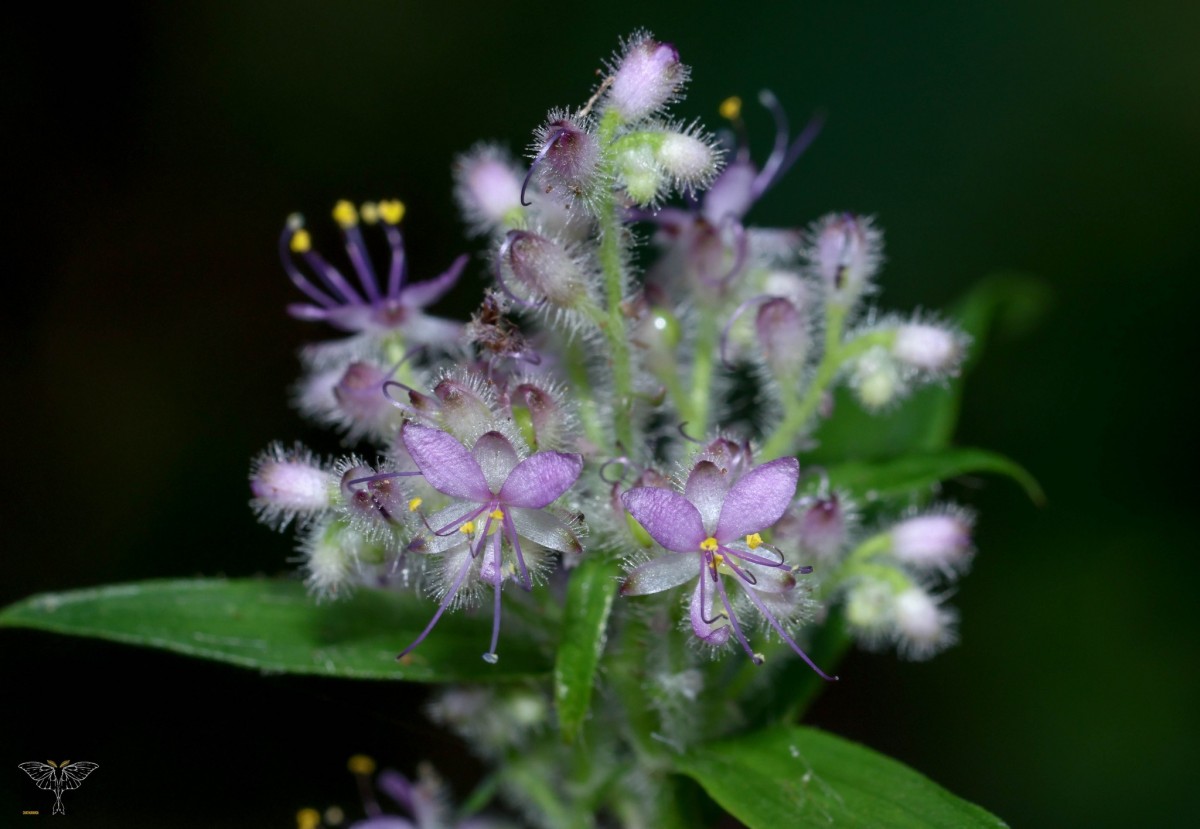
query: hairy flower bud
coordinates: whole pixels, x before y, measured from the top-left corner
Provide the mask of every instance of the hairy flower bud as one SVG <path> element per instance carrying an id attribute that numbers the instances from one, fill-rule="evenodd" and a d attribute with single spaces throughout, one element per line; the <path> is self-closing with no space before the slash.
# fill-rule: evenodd
<path id="1" fill-rule="evenodd" d="M 690 132 L 668 132 L 663 135 L 656 154 L 656 159 L 664 172 L 671 177 L 677 190 L 692 193 L 707 186 L 713 179 L 719 168 L 720 154 L 708 141 Z"/>
<path id="2" fill-rule="evenodd" d="M 672 45 L 656 41 L 649 33 L 638 32 L 626 43 L 624 52 L 611 74 L 612 81 L 607 93 L 607 105 L 618 113 L 626 121 L 635 121 L 650 115 L 675 99 L 688 78 L 689 68 L 680 62 L 678 53 Z"/>
<path id="3" fill-rule="evenodd" d="M 889 533 L 893 555 L 902 562 L 921 570 L 938 569 L 949 572 L 960 568 L 969 560 L 971 549 L 971 518 L 967 513 L 959 511 L 919 515 L 902 521 L 894 526 Z"/>
<path id="4" fill-rule="evenodd" d="M 921 323 L 908 323 L 897 328 L 891 354 L 900 362 L 914 369 L 940 375 L 955 374 L 961 363 L 965 349 L 964 338 L 956 332 L 946 327 Z"/>
<path id="5" fill-rule="evenodd" d="M 855 365 L 851 381 L 852 388 L 862 405 L 869 410 L 879 410 L 903 397 L 907 390 L 898 367 L 887 351 L 882 348 L 875 348 L 860 357 Z"/>
<path id="6" fill-rule="evenodd" d="M 385 438 L 391 435 L 399 426 L 402 420 L 401 414 L 384 393 L 384 384 L 391 376 L 391 372 L 367 362 L 353 362 L 346 369 L 341 378 L 332 389 L 343 422 L 351 439 L 366 436 Z"/>
<path id="7" fill-rule="evenodd" d="M 804 368 L 811 339 L 806 318 L 791 300 L 781 297 L 774 297 L 760 305 L 755 318 L 755 329 L 758 342 L 767 365 L 776 377 L 795 378 Z"/>
<path id="8" fill-rule="evenodd" d="M 521 209 L 520 200 L 522 177 L 505 153 L 488 145 L 478 145 L 468 153 L 459 157 L 454 168 L 455 196 L 466 219 L 477 233 L 489 233 L 502 230 Z"/>
<path id="9" fill-rule="evenodd" d="M 826 287 L 830 300 L 839 305 L 848 306 L 871 289 L 871 281 L 882 261 L 882 235 L 873 225 L 870 218 L 845 213 L 826 215 L 812 228 L 810 244 L 806 255 L 814 272 Z"/>
<path id="10" fill-rule="evenodd" d="M 439 419 L 443 428 L 464 443 L 472 444 L 483 434 L 491 430 L 497 418 L 493 408 L 494 401 L 486 386 L 472 374 L 465 377 L 446 376 L 434 387 L 433 393 L 440 403 Z"/>
<path id="11" fill-rule="evenodd" d="M 776 537 L 795 543 L 806 556 L 823 563 L 833 562 L 839 557 L 847 541 L 849 525 L 852 511 L 835 492 L 825 497 L 803 499 L 794 505 L 775 528 Z"/>
<path id="12" fill-rule="evenodd" d="M 552 449 L 566 449 L 574 424 L 570 411 L 566 404 L 566 395 L 564 389 L 543 379 L 528 378 L 517 383 L 509 396 L 514 418 L 522 428 L 528 444 L 535 450 Z"/>
<path id="13" fill-rule="evenodd" d="M 953 611 L 940 606 L 939 602 L 921 588 L 911 588 L 895 597 L 894 616 L 900 651 L 906 656 L 915 660 L 926 659 L 953 643 L 957 638 L 954 626 L 957 617 Z"/>
<path id="14" fill-rule="evenodd" d="M 532 301 L 544 301 L 557 308 L 571 309 L 579 306 L 587 297 L 587 278 L 581 267 L 567 250 L 549 238 L 532 231 L 509 231 L 500 252 L 501 268 L 509 273 L 517 284 Z"/>
<path id="15" fill-rule="evenodd" d="M 341 475 L 340 490 L 343 511 L 352 526 L 370 538 L 383 541 L 391 540 L 396 530 L 400 529 L 409 513 L 408 506 L 409 495 L 394 473 L 380 472 L 351 458 Z"/>
<path id="16" fill-rule="evenodd" d="M 536 173 L 546 192 L 559 191 L 565 199 L 588 201 L 599 183 L 598 176 L 601 153 L 597 140 L 574 119 L 562 112 L 552 112 L 549 121 L 538 130 L 534 147 Z"/>
<path id="17" fill-rule="evenodd" d="M 335 482 L 334 476 L 316 463 L 309 452 L 299 445 L 289 450 L 276 442 L 254 461 L 250 474 L 251 504 L 262 522 L 282 530 L 293 519 L 305 520 L 331 505 Z"/>

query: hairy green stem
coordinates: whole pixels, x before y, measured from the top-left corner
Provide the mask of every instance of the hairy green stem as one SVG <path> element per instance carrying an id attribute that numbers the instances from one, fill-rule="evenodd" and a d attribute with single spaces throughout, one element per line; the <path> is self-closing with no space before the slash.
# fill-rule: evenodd
<path id="1" fill-rule="evenodd" d="M 702 439 L 707 432 L 715 351 L 719 335 L 719 327 L 716 322 L 714 310 L 706 304 L 702 310 L 696 341 L 694 345 L 690 412 L 687 418 L 691 431 L 697 438 Z"/>

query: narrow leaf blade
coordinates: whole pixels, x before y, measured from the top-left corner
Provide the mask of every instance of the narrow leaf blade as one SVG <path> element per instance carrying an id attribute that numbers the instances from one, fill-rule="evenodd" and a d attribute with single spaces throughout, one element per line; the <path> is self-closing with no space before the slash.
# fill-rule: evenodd
<path id="1" fill-rule="evenodd" d="M 153 647 L 270 672 L 426 682 L 498 681 L 548 674 L 549 662 L 534 646 L 518 638 L 501 639 L 499 664 L 489 665 L 481 659 L 490 635 L 490 622 L 457 614 L 445 617 L 422 645 L 401 664 L 395 657 L 400 649 L 418 636 L 434 611 L 432 603 L 418 596 L 363 590 L 339 602 L 317 604 L 300 583 L 259 579 L 213 580 L 150 581 L 34 596 L 0 610 L 0 626 L 21 627 Z"/>
<path id="2" fill-rule="evenodd" d="M 572 572 L 569 580 L 562 639 L 557 656 L 554 672 L 554 693 L 560 729 L 565 740 L 572 741 L 579 732 L 590 707 L 596 668 L 605 645 L 608 621 L 618 586 L 619 565 L 596 551 Z"/>
<path id="3" fill-rule="evenodd" d="M 826 472 L 829 482 L 836 487 L 843 487 L 860 496 L 872 496 L 880 498 L 904 497 L 917 492 L 928 491 L 938 483 L 964 475 L 980 473 L 992 473 L 1009 477 L 1021 486 L 1033 502 L 1040 505 L 1045 501 L 1044 493 L 1035 478 L 1017 463 L 997 453 L 973 448 L 954 448 L 903 456 L 892 460 L 877 463 L 858 461 L 850 461 L 827 468 Z"/>
<path id="4" fill-rule="evenodd" d="M 862 746 L 827 733 L 804 727 L 776 728 L 705 746 L 675 759 L 678 770 L 694 778 L 724 809 L 752 829 L 811 826 L 890 827 L 894 829 L 940 827 L 968 829 L 975 827 L 1002 827 L 1007 824 L 979 807 L 962 800 L 907 766 Z"/>

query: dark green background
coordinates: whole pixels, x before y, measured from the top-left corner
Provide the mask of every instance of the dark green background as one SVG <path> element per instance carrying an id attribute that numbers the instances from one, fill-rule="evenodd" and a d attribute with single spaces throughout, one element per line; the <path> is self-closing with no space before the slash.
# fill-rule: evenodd
<path id="1" fill-rule="evenodd" d="M 1200 117 L 1200 12 L 1184 3 L 612 3 L 612 7 L 535 1 L 518 4 L 390 3 L 142 4 L 69 14 L 51 7 L 5 29 L 7 230 L 3 345 L 7 391 L 2 600 L 44 590 L 154 576 L 282 571 L 291 543 L 256 526 L 244 504 L 247 459 L 274 438 L 321 440 L 285 407 L 296 347 L 319 331 L 285 317 L 282 305 L 297 298 L 276 263 L 275 236 L 291 210 L 323 217 L 335 198 L 403 197 L 410 254 L 418 276 L 438 273 L 465 245 L 449 193 L 451 157 L 489 136 L 519 149 L 548 107 L 581 103 L 617 38 L 642 25 L 673 42 L 696 71 L 682 114 L 715 123 L 720 99 L 770 86 L 798 121 L 819 106 L 830 114 L 820 141 L 751 217 L 758 223 L 800 225 L 833 208 L 875 213 L 888 236 L 883 302 L 890 309 L 943 308 L 983 275 L 1006 268 L 1040 275 L 1053 290 L 1054 306 L 1035 332 L 994 345 L 968 389 L 960 443 L 995 448 L 1024 462 L 1049 491 L 1049 506 L 1036 510 L 1009 483 L 990 480 L 955 494 L 980 509 L 978 566 L 958 591 L 963 643 L 927 665 L 862 654 L 849 660 L 809 720 L 894 755 L 1019 826 L 1175 825 L 1198 810 L 1186 791 L 1197 770 L 1195 431 L 1187 396 L 1195 383 Z M 3 631 L 5 693 L 3 814 L 41 805 L 15 764 L 28 759 L 95 759 L 102 768 L 66 805 L 80 825 L 288 825 L 298 805 L 357 802 L 342 762 L 360 748 L 404 769 L 426 754 L 448 769 L 464 764 L 456 747 L 436 744 L 412 693 L 395 686 L 278 679 L 115 646 Z M 769 120 L 752 104 L 746 110 L 761 153 L 769 141 Z M 116 707 L 95 702 L 98 692 L 121 695 Z M 471 268 L 468 298 L 480 287 L 480 267 Z M 471 298 L 444 311 L 466 314 Z"/>

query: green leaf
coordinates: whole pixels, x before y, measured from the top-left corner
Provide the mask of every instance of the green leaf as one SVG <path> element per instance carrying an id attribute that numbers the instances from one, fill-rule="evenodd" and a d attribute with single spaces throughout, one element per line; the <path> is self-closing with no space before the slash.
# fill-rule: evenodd
<path id="1" fill-rule="evenodd" d="M 501 639 L 499 664 L 490 665 L 481 660 L 490 636 L 490 622 L 458 614 L 446 615 L 426 640 L 401 664 L 395 659 L 398 651 L 416 638 L 431 618 L 436 606 L 421 597 L 365 589 L 342 601 L 317 604 L 301 583 L 247 579 L 152 581 L 33 596 L 0 611 L 0 626 L 22 627 L 154 647 L 271 672 L 427 682 L 494 681 L 548 674 L 549 663 L 535 647 L 520 638 Z"/>
<path id="2" fill-rule="evenodd" d="M 831 485 L 848 489 L 856 495 L 880 498 L 903 497 L 915 492 L 926 491 L 942 481 L 971 473 L 994 473 L 1009 477 L 1023 487 L 1031 499 L 1038 504 L 1044 503 L 1044 493 L 1035 478 L 1017 463 L 999 454 L 980 449 L 954 448 L 903 456 L 889 461 L 877 462 L 851 461 L 826 468 L 825 473 Z"/>
<path id="3" fill-rule="evenodd" d="M 1024 274 L 1004 273 L 991 276 L 979 282 L 950 315 L 973 340 L 961 375 L 945 385 L 926 386 L 891 410 L 877 415 L 864 411 L 848 390 L 840 386 L 834 393 L 833 417 L 821 424 L 815 434 L 818 445 L 804 457 L 810 463 L 829 464 L 846 460 L 892 458 L 909 452 L 941 450 L 949 444 L 958 418 L 964 378 L 978 362 L 988 342 L 996 338 L 1020 336 L 1036 325 L 1050 305 L 1050 291 L 1042 281 Z"/>
<path id="4" fill-rule="evenodd" d="M 607 626 L 618 584 L 619 563 L 594 550 L 569 576 L 562 640 L 558 652 L 554 672 L 554 694 L 561 733 L 568 742 L 574 740 L 587 715 L 590 705 L 597 664 L 605 646 Z"/>
<path id="5" fill-rule="evenodd" d="M 903 764 L 857 744 L 818 730 L 801 727 L 780 727 L 701 747 L 674 759 L 678 770 L 694 778 L 724 809 L 752 829 L 811 826 L 947 828 L 1002 827 L 1007 824 L 986 811 L 959 798 Z"/>

